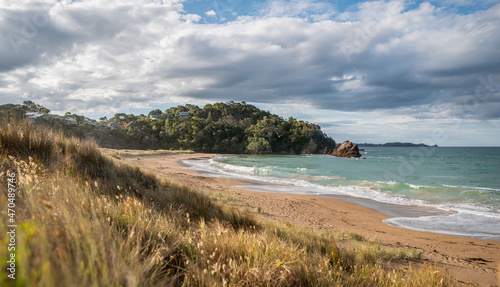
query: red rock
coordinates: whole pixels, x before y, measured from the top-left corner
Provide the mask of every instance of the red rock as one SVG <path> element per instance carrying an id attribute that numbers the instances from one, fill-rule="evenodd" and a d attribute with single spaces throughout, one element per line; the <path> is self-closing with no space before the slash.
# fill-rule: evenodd
<path id="1" fill-rule="evenodd" d="M 336 147 L 329 155 L 339 157 L 344 157 L 348 158 L 355 157 L 361 157 L 361 155 L 359 151 L 358 144 L 353 144 L 353 143 L 349 141 L 345 141 L 341 144 L 338 144 Z"/>

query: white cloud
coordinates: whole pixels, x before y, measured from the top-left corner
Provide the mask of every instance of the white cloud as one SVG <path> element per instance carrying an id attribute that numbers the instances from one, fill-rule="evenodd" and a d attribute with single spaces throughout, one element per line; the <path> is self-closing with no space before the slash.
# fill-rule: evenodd
<path id="1" fill-rule="evenodd" d="M 213 10 L 211 10 L 204 13 L 208 16 L 216 16 L 217 15 L 215 11 Z"/>
<path id="2" fill-rule="evenodd" d="M 109 1 L 93 0 L 68 3 L 50 1 L 27 5 L 8 2 L 0 4 L 0 103 L 12 102 L 12 95 L 36 101 L 49 98 L 58 103 L 51 109 L 64 111 L 76 105 L 81 111 L 108 111 L 110 107 L 146 106 L 150 103 L 181 102 L 210 102 L 216 100 L 243 100 L 249 102 L 294 104 L 333 111 L 374 111 L 398 116 L 405 113 L 413 117 L 437 118 L 454 117 L 485 119 L 498 119 L 500 107 L 499 87 L 494 83 L 481 89 L 490 94 L 474 101 L 474 109 L 464 109 L 464 103 L 474 98 L 477 87 L 481 85 L 478 75 L 497 79 L 500 74 L 500 38 L 496 36 L 500 26 L 500 5 L 468 15 L 452 14 L 425 3 L 409 11 L 403 1 L 377 1 L 360 4 L 359 9 L 339 15 L 329 3 L 314 1 L 270 1 L 257 16 L 240 16 L 236 21 L 220 24 L 199 24 L 200 16 L 183 12 L 182 3 L 176 1 L 141 4 L 135 1 Z M 18 35 L 24 39 L 16 52 L 6 35 Z M 33 25 L 37 15 L 39 24 L 31 34 L 23 19 L 29 19 Z M 215 10 L 205 12 L 206 16 L 214 16 Z"/>

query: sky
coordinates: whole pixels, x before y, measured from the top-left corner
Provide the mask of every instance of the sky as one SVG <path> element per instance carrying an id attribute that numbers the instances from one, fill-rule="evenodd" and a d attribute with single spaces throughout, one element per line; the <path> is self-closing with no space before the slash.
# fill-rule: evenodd
<path id="1" fill-rule="evenodd" d="M 138 114 L 188 103 L 202 106 L 210 102 L 243 101 L 287 118 L 291 116 L 321 125 L 322 130 L 338 142 L 345 141 L 379 143 L 401 141 L 446 146 L 500 146 L 500 4 L 498 0 L 388 1 L 358 1 L 272 0 L 260 1 L 226 0 L 102 0 L 20 1 L 0 0 L 0 104 L 21 104 L 25 99 L 41 104 L 59 115 L 68 111 L 97 119 L 120 112 Z"/>

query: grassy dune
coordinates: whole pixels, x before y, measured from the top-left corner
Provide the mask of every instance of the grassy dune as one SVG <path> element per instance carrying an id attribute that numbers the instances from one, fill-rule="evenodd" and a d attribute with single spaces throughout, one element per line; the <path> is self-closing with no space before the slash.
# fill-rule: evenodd
<path id="1" fill-rule="evenodd" d="M 62 133 L 21 122 L 0 123 L 0 205 L 2 209 L 0 216 L 0 268 L 5 271 L 0 274 L 0 286 L 29 286 L 451 286 L 453 282 L 432 265 L 395 272 L 388 262 L 396 263 L 402 260 L 418 260 L 420 253 L 416 250 L 381 250 L 379 242 L 363 238 L 357 234 L 319 231 L 265 221 L 258 217 L 258 213 L 229 205 L 205 192 L 174 184 L 103 155 L 93 142 L 64 137 Z M 15 223 L 16 227 L 16 280 L 7 278 L 8 238 L 7 190 L 8 174 L 16 174 Z M 348 239 L 353 242 L 351 248 L 339 247 L 336 241 Z"/>

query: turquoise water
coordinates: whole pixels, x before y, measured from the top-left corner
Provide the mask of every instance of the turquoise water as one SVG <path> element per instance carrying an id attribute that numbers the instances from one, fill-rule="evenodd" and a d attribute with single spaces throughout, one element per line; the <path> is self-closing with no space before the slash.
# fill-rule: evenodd
<path id="1" fill-rule="evenodd" d="M 411 205 L 440 208 L 454 213 L 444 216 L 424 216 L 416 218 L 393 218 L 385 221 L 389 224 L 406 228 L 480 238 L 500 240 L 500 148 L 458 148 L 454 147 L 426 148 L 401 148 L 373 147 L 361 152 L 366 159 L 349 159 L 318 155 L 244 155 L 218 156 L 209 160 L 185 162 L 199 169 L 220 175 L 253 180 L 271 184 L 286 184 L 285 192 L 311 194 L 330 194 L 345 195 L 401 205 Z"/>

